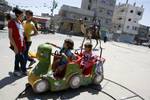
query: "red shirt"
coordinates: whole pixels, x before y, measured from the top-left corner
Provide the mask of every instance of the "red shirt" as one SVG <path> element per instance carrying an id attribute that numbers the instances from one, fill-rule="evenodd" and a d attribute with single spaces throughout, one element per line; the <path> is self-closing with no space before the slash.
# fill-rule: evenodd
<path id="1" fill-rule="evenodd" d="M 25 49 L 25 43 L 24 38 L 19 35 L 24 33 L 22 32 L 23 33 L 18 33 L 21 32 L 19 28 L 17 27 L 16 23 L 22 24 L 13 20 L 11 20 L 10 22 L 9 20 L 8 27 L 8 28 L 12 29 L 12 37 L 16 45 L 16 47 L 17 47 L 19 52 L 23 52 Z M 23 36 L 23 35 L 22 34 L 22 36 Z"/>

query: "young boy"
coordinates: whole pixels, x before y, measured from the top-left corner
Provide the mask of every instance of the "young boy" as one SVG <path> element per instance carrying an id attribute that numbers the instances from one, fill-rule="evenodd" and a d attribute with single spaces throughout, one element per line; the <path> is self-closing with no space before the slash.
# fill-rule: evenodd
<path id="1" fill-rule="evenodd" d="M 26 20 L 24 21 L 23 22 L 24 29 L 25 33 L 26 47 L 25 56 L 26 54 L 26 59 L 30 61 L 29 67 L 36 62 L 35 61 L 35 60 L 29 57 L 28 54 L 31 44 L 32 43 L 31 36 L 38 34 L 37 30 L 33 22 L 32 23 L 33 12 L 29 10 L 28 10 L 25 12 L 26 16 Z M 33 30 L 34 32 L 34 34 L 30 34 L 32 33 Z"/>
<path id="2" fill-rule="evenodd" d="M 54 76 L 58 78 L 63 78 L 65 73 L 66 66 L 68 62 L 73 60 L 74 58 L 75 60 L 75 57 L 73 53 L 70 51 L 73 49 L 74 43 L 71 39 L 66 39 L 65 41 L 64 39 L 63 47 L 62 48 L 55 45 L 52 45 L 58 48 L 60 48 L 60 54 L 61 54 L 59 58 L 57 59 L 55 59 L 55 60 L 52 66 L 54 67 L 52 68 L 54 72 Z"/>

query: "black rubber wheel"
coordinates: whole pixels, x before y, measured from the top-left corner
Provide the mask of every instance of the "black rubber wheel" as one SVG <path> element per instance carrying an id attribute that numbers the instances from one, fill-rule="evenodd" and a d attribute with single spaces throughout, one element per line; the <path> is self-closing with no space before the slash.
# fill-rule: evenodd
<path id="1" fill-rule="evenodd" d="M 97 84 L 99 84 L 103 81 L 104 77 L 103 74 L 99 74 L 101 75 L 95 75 L 93 80 L 93 84 L 99 85 Z"/>
<path id="2" fill-rule="evenodd" d="M 34 83 L 33 87 L 33 91 L 36 93 L 42 93 L 48 90 L 49 88 L 49 84 L 47 80 L 45 79 L 40 79 L 35 82 L 37 83 Z"/>
<path id="3" fill-rule="evenodd" d="M 81 82 L 80 84 L 81 80 L 79 75 L 73 75 L 70 79 L 69 84 L 72 89 L 74 89 L 80 87 L 80 86 Z"/>

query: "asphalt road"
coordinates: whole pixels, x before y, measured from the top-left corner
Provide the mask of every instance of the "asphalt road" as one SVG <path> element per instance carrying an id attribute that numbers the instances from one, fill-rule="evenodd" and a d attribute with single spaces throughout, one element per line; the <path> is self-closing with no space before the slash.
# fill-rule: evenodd
<path id="1" fill-rule="evenodd" d="M 9 42 L 7 36 L 7 32 L 6 30 L 4 31 L 0 31 L 0 66 L 0 100 L 12 100 L 16 99 L 21 100 L 39 100 L 56 99 L 60 99 L 87 100 L 140 100 L 150 100 L 150 77 L 149 79 L 150 73 L 150 49 L 146 47 L 142 47 L 128 44 L 113 42 L 102 43 L 103 51 L 103 56 L 106 60 L 105 64 L 104 65 L 104 72 L 105 78 L 103 82 L 101 83 L 101 87 L 99 86 L 93 86 L 81 87 L 78 89 L 74 89 L 76 90 L 69 89 L 64 91 L 52 93 L 53 92 L 49 92 L 42 94 L 34 94 L 31 88 L 29 88 L 25 90 L 25 85 L 27 82 L 27 77 L 25 77 L 19 78 L 12 75 L 14 59 L 14 53 L 8 48 L 9 46 Z M 31 49 L 31 51 L 36 51 L 38 45 L 42 43 L 49 42 L 55 43 L 56 44 L 60 46 L 62 46 L 63 40 L 67 38 L 70 38 L 74 40 L 75 44 L 75 48 L 78 48 L 81 44 L 83 38 L 77 37 L 70 37 L 63 35 L 58 34 L 52 35 L 53 34 L 48 34 L 46 35 L 38 35 L 33 37 L 33 41 Z M 96 53 L 99 54 L 98 50 Z"/>

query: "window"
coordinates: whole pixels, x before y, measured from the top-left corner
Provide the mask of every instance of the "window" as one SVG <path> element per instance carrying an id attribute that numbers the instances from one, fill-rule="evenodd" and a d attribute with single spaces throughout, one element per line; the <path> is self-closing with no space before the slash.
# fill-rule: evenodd
<path id="1" fill-rule="evenodd" d="M 121 12 L 125 12 L 125 10 L 123 9 L 121 10 L 119 11 Z"/>
<path id="2" fill-rule="evenodd" d="M 93 8 L 90 10 L 95 11 L 97 11 L 95 9 L 97 8 Z"/>
<path id="3" fill-rule="evenodd" d="M 105 4 L 106 2 L 107 1 L 103 0 L 100 2 Z"/>
<path id="4" fill-rule="evenodd" d="M 137 27 L 133 26 L 132 28 L 133 30 L 137 30 Z"/>
<path id="5" fill-rule="evenodd" d="M 131 28 L 129 27 L 131 26 L 127 26 L 127 29 Z"/>
<path id="6" fill-rule="evenodd" d="M 106 24 L 110 24 L 111 23 L 111 19 L 106 19 L 105 22 Z"/>
<path id="7" fill-rule="evenodd" d="M 107 16 L 108 15 L 112 16 L 113 15 L 113 11 L 112 10 L 108 10 L 107 12 Z"/>
<path id="8" fill-rule="evenodd" d="M 102 13 L 103 11 L 103 9 L 100 9 L 99 12 Z"/>
<path id="9" fill-rule="evenodd" d="M 131 18 L 129 18 L 128 21 L 131 21 Z"/>
<path id="10" fill-rule="evenodd" d="M 136 21 L 133 22 L 136 23 Z"/>
<path id="11" fill-rule="evenodd" d="M 132 30 L 134 30 L 134 26 L 132 26 Z"/>
<path id="12" fill-rule="evenodd" d="M 109 0 L 109 5 L 111 6 L 115 6 L 113 5 L 115 4 L 113 0 L 111 0 L 110 2 Z"/>
<path id="13" fill-rule="evenodd" d="M 88 6 L 88 10 L 91 10 L 91 6 L 89 4 Z"/>
<path id="14" fill-rule="evenodd" d="M 137 30 L 137 27 L 133 26 L 132 25 L 132 30 Z"/>
<path id="15" fill-rule="evenodd" d="M 133 13 L 133 10 L 130 10 L 130 13 Z"/>
<path id="16" fill-rule="evenodd" d="M 139 11 L 138 10 L 137 15 L 141 16 L 143 14 L 141 13 L 143 12 Z"/>
<path id="17" fill-rule="evenodd" d="M 118 31 L 121 27 L 121 25 L 118 25 Z"/>
<path id="18" fill-rule="evenodd" d="M 5 19 L 6 18 L 2 15 L 0 18 L 0 21 L 4 21 Z"/>
<path id="19" fill-rule="evenodd" d="M 104 10 L 104 8 L 103 7 L 99 7 L 99 11 L 101 14 Z"/>
<path id="20" fill-rule="evenodd" d="M 93 0 L 89 0 L 89 3 L 93 2 L 91 1 Z"/>
<path id="21" fill-rule="evenodd" d="M 103 24 L 103 22 L 104 18 L 102 17 L 98 18 L 100 19 Z"/>
<path id="22" fill-rule="evenodd" d="M 88 20 L 88 18 L 86 17 L 84 17 L 84 20 Z"/>
<path id="23" fill-rule="evenodd" d="M 122 20 L 121 16 L 120 18 L 119 16 L 118 20 Z"/>

